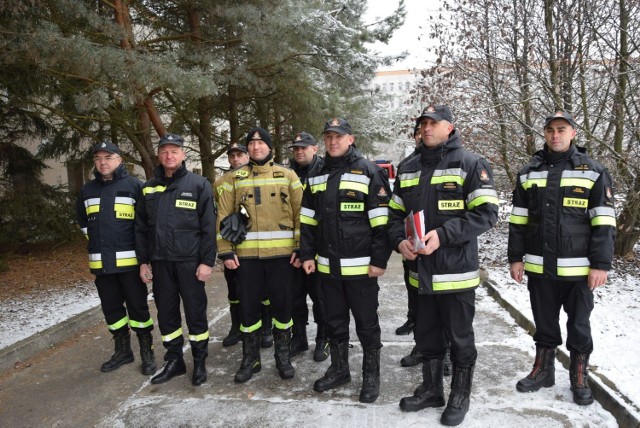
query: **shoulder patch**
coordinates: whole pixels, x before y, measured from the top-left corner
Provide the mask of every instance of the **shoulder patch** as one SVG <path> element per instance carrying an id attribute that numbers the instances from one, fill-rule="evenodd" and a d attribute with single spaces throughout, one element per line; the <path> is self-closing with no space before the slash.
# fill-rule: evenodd
<path id="1" fill-rule="evenodd" d="M 613 197 L 613 195 L 612 188 L 609 186 L 605 186 L 605 194 L 606 198 L 610 201 Z"/>
<path id="2" fill-rule="evenodd" d="M 377 194 L 378 197 L 387 197 L 387 193 L 383 186 L 381 186 Z"/>
<path id="3" fill-rule="evenodd" d="M 489 182 L 490 178 L 487 170 L 483 168 L 480 172 L 479 174 L 479 178 L 481 182 L 485 183 Z"/>

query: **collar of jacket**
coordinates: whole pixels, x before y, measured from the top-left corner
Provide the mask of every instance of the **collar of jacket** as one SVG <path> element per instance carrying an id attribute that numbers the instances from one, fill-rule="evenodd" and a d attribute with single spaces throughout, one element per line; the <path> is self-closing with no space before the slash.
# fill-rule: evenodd
<path id="1" fill-rule="evenodd" d="M 273 165 L 273 153 L 271 150 L 268 155 L 263 160 L 259 161 L 254 160 L 250 158 L 249 164 L 252 167 L 256 166 Z"/>
<path id="2" fill-rule="evenodd" d="M 314 155 L 313 159 L 308 165 L 304 166 L 299 165 L 294 159 L 291 159 L 290 162 L 291 167 L 297 175 L 301 178 L 308 176 L 310 172 L 314 170 L 318 165 L 319 161 L 319 157 L 316 155 Z"/>
<path id="3" fill-rule="evenodd" d="M 165 171 L 163 165 L 158 165 L 154 170 L 154 175 L 156 179 L 162 183 L 166 182 L 169 177 L 165 177 Z M 180 167 L 176 170 L 171 178 L 176 179 L 186 175 L 188 171 L 187 171 L 185 162 L 183 161 Z"/>
<path id="4" fill-rule="evenodd" d="M 332 157 L 327 154 L 325 158 L 325 167 L 329 169 L 337 168 L 345 165 L 350 164 L 363 157 L 363 156 L 353 145 L 348 148 L 347 152 L 343 156 L 339 157 Z"/>
<path id="5" fill-rule="evenodd" d="M 114 170 L 112 180 L 108 180 L 108 181 L 103 180 L 102 176 L 95 168 L 93 172 L 93 173 L 95 177 L 99 182 L 104 183 L 111 181 L 117 180 L 127 176 L 128 174 L 127 170 L 124 164 L 124 162 L 123 162 Z"/>
<path id="6" fill-rule="evenodd" d="M 462 147 L 460 136 L 458 130 L 454 129 L 449 136 L 449 138 L 443 143 L 439 145 L 434 148 L 429 148 L 422 144 L 419 146 L 418 151 L 420 152 L 422 159 L 426 161 L 433 160 L 441 160 L 449 151 L 458 149 Z"/>

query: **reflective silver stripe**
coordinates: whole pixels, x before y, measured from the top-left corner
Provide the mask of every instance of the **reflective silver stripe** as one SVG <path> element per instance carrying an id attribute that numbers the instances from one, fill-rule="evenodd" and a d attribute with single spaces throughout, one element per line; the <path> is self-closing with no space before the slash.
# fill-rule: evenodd
<path id="1" fill-rule="evenodd" d="M 362 257 L 358 258 L 350 258 L 340 259 L 340 263 L 341 267 L 349 267 L 358 266 L 369 265 L 370 261 L 370 257 Z"/>
<path id="2" fill-rule="evenodd" d="M 378 217 L 384 216 L 388 216 L 388 208 L 386 207 L 382 207 L 380 208 L 376 208 L 368 211 L 368 215 L 369 219 L 372 219 Z"/>
<path id="3" fill-rule="evenodd" d="M 445 282 L 462 281 L 473 279 L 479 277 L 479 271 L 474 271 L 462 273 L 448 274 L 433 275 L 432 280 L 435 283 Z"/>
<path id="4" fill-rule="evenodd" d="M 557 258 L 557 267 L 579 267 L 590 266 L 590 262 L 588 258 L 584 257 L 580 258 Z"/>
<path id="5" fill-rule="evenodd" d="M 89 198 L 84 201 L 85 208 L 88 208 L 89 206 L 100 205 L 100 198 Z"/>
<path id="6" fill-rule="evenodd" d="M 294 238 L 294 231 L 263 231 L 261 232 L 249 232 L 246 236 L 246 240 L 266 240 L 275 239 Z"/>
<path id="7" fill-rule="evenodd" d="M 497 192 L 493 189 L 478 189 L 473 192 L 469 194 L 466 200 L 467 204 L 475 199 L 479 197 L 486 196 L 494 197 L 496 198 L 498 197 Z"/>
<path id="8" fill-rule="evenodd" d="M 302 216 L 306 216 L 312 218 L 316 217 L 315 216 L 315 211 L 304 207 L 301 207 L 300 215 Z"/>
<path id="9" fill-rule="evenodd" d="M 101 253 L 95 253 L 91 254 L 90 252 L 89 256 L 89 260 L 92 261 L 101 261 Z"/>
<path id="10" fill-rule="evenodd" d="M 393 194 L 391 199 L 396 203 L 401 206 L 404 207 L 404 203 L 401 197 L 395 194 Z"/>
<path id="11" fill-rule="evenodd" d="M 420 171 L 416 172 L 408 173 L 403 173 L 398 176 L 398 178 L 400 181 L 404 181 L 413 179 L 418 178 L 420 177 L 421 173 Z"/>
<path id="12" fill-rule="evenodd" d="M 435 170 L 432 177 L 453 176 L 458 176 L 464 179 L 466 178 L 467 174 L 462 168 L 448 168 L 450 169 L 440 170 Z"/>
<path id="13" fill-rule="evenodd" d="M 329 177 L 329 174 L 324 174 L 326 175 L 317 176 L 309 178 L 309 184 L 310 186 L 315 185 L 322 184 L 327 182 Z"/>
<path id="14" fill-rule="evenodd" d="M 360 183 L 367 185 L 369 185 L 370 181 L 370 179 L 368 176 L 364 175 L 356 174 L 346 173 L 341 175 L 341 181 L 348 181 Z"/>
<path id="15" fill-rule="evenodd" d="M 117 252 L 115 253 L 116 257 L 116 259 L 133 258 L 136 258 L 136 254 L 135 250 L 132 250 L 128 251 L 123 251 Z"/>
<path id="16" fill-rule="evenodd" d="M 520 177 L 521 182 L 525 182 L 529 180 L 544 179 L 546 179 L 548 175 L 548 171 L 532 171 L 527 174 Z"/>
<path id="17" fill-rule="evenodd" d="M 88 234 L 88 228 L 86 227 L 82 228 L 81 227 L 81 231 L 86 237 Z"/>
<path id="18" fill-rule="evenodd" d="M 562 178 L 575 178 L 588 179 L 595 182 L 600 177 L 600 173 L 593 171 L 589 171 L 583 170 L 579 171 L 573 170 L 567 170 L 562 172 Z"/>
<path id="19" fill-rule="evenodd" d="M 519 207 L 513 206 L 511 214 L 518 216 L 528 217 L 528 209 L 526 208 Z"/>
<path id="20" fill-rule="evenodd" d="M 543 265 L 543 257 L 541 256 L 533 255 L 529 254 L 525 254 L 525 262 L 526 262 L 538 265 Z"/>
<path id="21" fill-rule="evenodd" d="M 325 257 L 319 256 L 318 255 L 317 260 L 318 264 L 321 265 L 329 266 L 329 259 Z"/>
<path id="22" fill-rule="evenodd" d="M 135 205 L 135 199 L 130 197 L 116 197 L 115 199 L 115 203 L 118 204 L 124 204 L 131 205 Z"/>
<path id="23" fill-rule="evenodd" d="M 597 216 L 608 216 L 616 218 L 615 217 L 615 211 L 613 208 L 607 207 L 596 207 L 594 208 L 589 210 L 589 218 L 593 218 Z"/>

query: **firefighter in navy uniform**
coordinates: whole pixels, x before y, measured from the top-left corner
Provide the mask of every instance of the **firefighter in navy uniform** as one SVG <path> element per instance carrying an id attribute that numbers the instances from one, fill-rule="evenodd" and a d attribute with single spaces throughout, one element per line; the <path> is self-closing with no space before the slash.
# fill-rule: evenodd
<path id="1" fill-rule="evenodd" d="M 422 357 L 423 382 L 410 397 L 401 398 L 400 406 L 403 411 L 415 411 L 428 407 L 441 407 L 445 405 L 443 386 L 443 362 L 446 351 L 445 335 L 450 339 L 453 370 L 450 395 L 441 419 L 442 424 L 452 426 L 460 424 L 468 411 L 473 374 L 477 356 L 473 328 L 473 320 L 475 313 L 475 290 L 480 283 L 477 236 L 491 228 L 498 219 L 498 201 L 489 164 L 484 158 L 463 149 L 459 134 L 453 125 L 451 110 L 445 105 L 431 105 L 424 110 L 418 120 L 423 144 L 419 149 L 420 155 L 409 160 L 396 180 L 390 208 L 389 238 L 392 245 L 408 260 L 416 260 L 419 285 L 416 310 L 415 340 Z M 426 234 L 423 239 L 424 247 L 416 251 L 405 235 L 404 221 L 409 212 L 418 213 L 421 209 L 424 213 Z"/>
<path id="2" fill-rule="evenodd" d="M 305 272 L 309 274 L 317 271 L 320 279 L 320 293 L 326 317 L 330 347 L 331 364 L 323 377 L 314 382 L 314 390 L 320 393 L 351 381 L 349 366 L 349 310 L 353 314 L 356 324 L 356 329 L 363 351 L 363 379 L 359 402 L 372 403 L 378 398 L 380 385 L 380 365 L 381 333 L 377 311 L 378 307 L 378 277 L 384 274 L 391 249 L 387 240 L 388 206 L 390 193 L 389 184 L 385 174 L 379 167 L 364 158 L 353 145 L 355 138 L 350 125 L 345 119 L 335 118 L 325 123 L 323 138 L 326 148 L 325 165 L 317 175 L 309 179 L 304 195 L 301 213 L 302 234 L 300 256 Z"/>
<path id="3" fill-rule="evenodd" d="M 135 207 L 142 183 L 128 174 L 117 146 L 110 142 L 106 141 L 93 146 L 94 173 L 95 178 L 83 186 L 77 201 L 77 218 L 83 232 L 88 239 L 89 264 L 91 272 L 96 276 L 95 281 L 106 322 L 115 342 L 115 352 L 110 359 L 102 365 L 101 372 L 109 372 L 125 364 L 133 362 L 134 358 L 130 343 L 129 327 L 137 333 L 142 361 L 142 374 L 152 375 L 156 369 L 152 338 L 153 322 L 149 312 L 147 300 L 148 288 L 140 279 L 138 273 L 138 261 L 135 250 Z"/>
<path id="4" fill-rule="evenodd" d="M 306 329 L 309 313 L 307 303 L 307 295 L 311 296 L 313 317 L 317 326 L 316 343 L 313 356 L 314 361 L 320 362 L 326 360 L 329 355 L 329 345 L 327 339 L 327 331 L 320 297 L 318 293 L 319 289 L 317 274 L 313 273 L 308 275 L 299 267 L 294 270 L 293 301 L 293 320 L 291 352 L 292 357 L 308 349 Z M 324 159 L 317 155 L 318 148 L 316 140 L 308 133 L 300 132 L 294 138 L 291 148 L 293 152 L 293 157 L 290 162 L 291 167 L 297 174 L 303 184 L 304 189 L 307 185 L 309 177 L 317 175 L 324 165 Z"/>
<path id="5" fill-rule="evenodd" d="M 273 320 L 274 357 L 281 379 L 292 379 L 296 372 L 290 361 L 291 329 L 293 324 L 291 310 L 291 290 L 293 278 L 293 265 L 297 257 L 299 234 L 299 216 L 303 185 L 293 171 L 274 162 L 271 135 L 264 128 L 252 128 L 245 137 L 251 162 L 224 176 L 218 192 L 219 205 L 218 244 L 221 258 L 228 269 L 237 269 L 237 287 L 240 304 L 241 333 L 243 344 L 243 355 L 240 367 L 233 378 L 236 383 L 244 383 L 261 370 L 260 339 L 263 323 L 261 302 L 265 295 L 269 296 Z M 237 228 L 242 223 L 242 229 Z"/>
<path id="6" fill-rule="evenodd" d="M 140 262 L 140 276 L 146 283 L 153 282 L 153 291 L 158 313 L 158 321 L 163 343 L 166 350 L 164 367 L 161 373 L 152 378 L 151 383 L 157 384 L 166 382 L 175 376 L 187 373 L 182 350 L 184 342 L 180 309 L 181 299 L 184 308 L 194 364 L 192 385 L 200 385 L 208 379 L 205 364 L 208 353 L 209 335 L 207 317 L 207 298 L 204 282 L 210 278 L 216 255 L 215 228 L 216 216 L 212 193 L 212 187 L 208 180 L 187 170 L 184 162 L 185 156 L 182 137 L 166 133 L 158 142 L 158 157 L 160 164 L 154 171 L 155 177 L 145 183 L 142 189 L 142 199 L 136 210 L 136 249 Z"/>
<path id="7" fill-rule="evenodd" d="M 588 382 L 588 361 L 593 348 L 590 325 L 590 315 L 594 305 L 593 290 L 606 283 L 613 256 L 616 222 L 611 176 L 602 165 L 588 156 L 583 148 L 575 146 L 572 141 L 576 134 L 576 125 L 572 115 L 559 111 L 545 119 L 544 130 L 545 145 L 519 173 L 513 195 L 513 205 L 509 228 L 508 259 L 512 278 L 521 283 L 526 272 L 528 279 L 528 287 L 536 329 L 534 337 L 536 356 L 533 369 L 529 375 L 518 381 L 516 387 L 519 392 L 530 392 L 555 385 L 555 348 L 563 343 L 558 321 L 561 306 L 567 314 L 567 348 L 570 352 L 570 382 L 574 402 L 580 405 L 589 405 L 594 401 Z"/>

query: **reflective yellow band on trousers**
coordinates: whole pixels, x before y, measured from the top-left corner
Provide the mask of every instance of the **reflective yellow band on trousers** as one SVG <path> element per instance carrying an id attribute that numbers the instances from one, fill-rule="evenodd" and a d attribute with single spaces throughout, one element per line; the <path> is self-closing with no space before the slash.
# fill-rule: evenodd
<path id="1" fill-rule="evenodd" d="M 180 328 L 175 331 L 174 332 L 167 335 L 164 335 L 161 337 L 163 342 L 168 342 L 178 337 L 182 336 L 182 328 Z"/>
<path id="2" fill-rule="evenodd" d="M 244 333 L 250 333 L 259 330 L 261 327 L 262 329 L 262 320 L 259 320 L 258 322 L 251 326 L 245 327 L 245 326 L 241 324 L 240 327 L 240 331 Z"/>
<path id="3" fill-rule="evenodd" d="M 193 342 L 195 342 L 207 340 L 209 339 L 209 331 L 206 331 L 206 332 L 199 334 L 195 335 L 191 334 L 189 334 L 189 340 Z"/>
<path id="4" fill-rule="evenodd" d="M 133 320 L 129 320 L 129 323 L 130 327 L 135 328 L 145 328 L 150 326 L 153 325 L 153 321 L 152 318 L 150 318 L 145 322 L 141 322 Z"/>
<path id="5" fill-rule="evenodd" d="M 115 331 L 123 327 L 127 324 L 129 320 L 127 316 L 123 317 L 123 318 L 112 324 L 108 325 L 108 329 L 112 331 Z"/>

